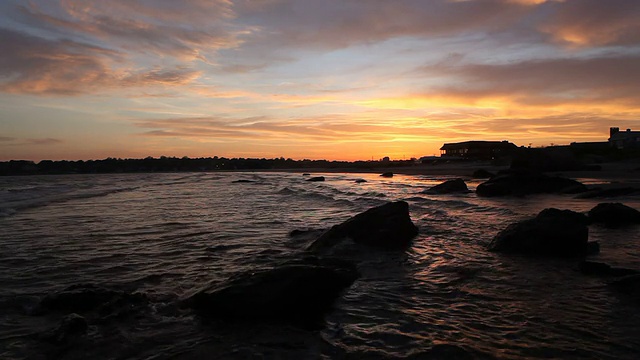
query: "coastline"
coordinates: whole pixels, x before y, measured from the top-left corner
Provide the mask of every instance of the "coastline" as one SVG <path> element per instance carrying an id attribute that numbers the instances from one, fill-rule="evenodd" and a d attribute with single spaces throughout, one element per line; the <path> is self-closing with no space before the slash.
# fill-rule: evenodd
<path id="1" fill-rule="evenodd" d="M 378 168 L 323 168 L 289 169 L 255 170 L 252 171 L 307 173 L 364 173 L 368 174 L 375 173 L 392 172 L 399 175 L 417 175 L 450 176 L 458 176 L 464 178 L 472 178 L 473 172 L 480 169 L 495 173 L 499 171 L 509 169 L 508 165 L 497 166 L 487 162 L 458 163 L 442 164 L 417 164 L 413 166 Z M 614 183 L 619 182 L 640 182 L 640 163 L 633 162 L 598 163 L 603 169 L 596 171 L 558 171 L 546 172 L 550 175 L 556 175 L 576 179 L 595 179 Z"/>

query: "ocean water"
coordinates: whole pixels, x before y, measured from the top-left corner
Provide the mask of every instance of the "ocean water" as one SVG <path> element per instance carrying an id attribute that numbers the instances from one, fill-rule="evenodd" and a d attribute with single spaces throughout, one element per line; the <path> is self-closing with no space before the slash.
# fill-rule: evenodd
<path id="1" fill-rule="evenodd" d="M 421 191 L 448 178 L 441 176 L 396 176 L 388 180 L 375 174 L 324 174 L 326 182 L 305 182 L 300 173 L 229 173 L 129 174 L 0 177 L 0 358 L 5 359 L 177 359 L 202 358 L 213 359 L 260 358 L 270 359 L 363 358 L 440 358 L 435 351 L 451 349 L 473 358 L 524 359 L 637 359 L 640 355 L 640 307 L 609 289 L 607 279 L 582 275 L 577 270 L 577 260 L 537 259 L 496 254 L 484 250 L 494 235 L 509 224 L 535 214 L 546 207 L 587 211 L 602 200 L 581 200 L 568 196 L 549 195 L 502 199 L 477 198 L 473 193 L 461 195 L 424 195 Z M 239 273 L 267 268 L 282 260 L 298 257 L 308 242 L 287 236 L 292 229 L 326 229 L 364 210 L 394 200 L 407 200 L 412 218 L 421 231 L 407 252 L 370 251 L 361 255 L 359 267 L 362 275 L 337 301 L 322 331 L 308 331 L 280 325 L 258 324 L 202 324 L 194 314 L 175 305 L 180 299 L 210 283 L 219 283 Z M 147 308 L 133 316 L 103 323 L 90 321 L 87 335 L 65 346 L 50 344 L 39 335 L 57 326 L 61 314 L 35 315 L 32 310 L 42 297 L 75 284 L 94 284 L 143 293 L 151 300 Z M 640 270 L 640 227 L 611 229 L 591 225 L 589 239 L 601 242 L 601 253 L 591 259 Z M 640 209 L 640 197 L 627 197 L 614 200 Z M 355 184 L 357 178 L 367 179 L 368 183 Z M 471 190 L 479 181 L 468 181 Z"/>

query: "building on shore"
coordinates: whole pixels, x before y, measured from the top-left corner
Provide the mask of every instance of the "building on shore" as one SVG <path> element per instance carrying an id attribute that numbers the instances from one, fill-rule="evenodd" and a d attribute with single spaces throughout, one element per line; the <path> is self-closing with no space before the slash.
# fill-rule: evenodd
<path id="1" fill-rule="evenodd" d="M 626 131 L 620 131 L 618 127 L 610 127 L 610 136 L 608 140 L 609 144 L 613 147 L 619 149 L 636 149 L 640 148 L 640 131 L 631 131 L 631 129 L 626 129 Z"/>
<path id="2" fill-rule="evenodd" d="M 450 158 L 482 160 L 488 160 L 511 155 L 516 151 L 517 147 L 516 145 L 505 140 L 506 141 L 469 141 L 457 143 L 445 143 L 440 149 L 442 158 Z"/>

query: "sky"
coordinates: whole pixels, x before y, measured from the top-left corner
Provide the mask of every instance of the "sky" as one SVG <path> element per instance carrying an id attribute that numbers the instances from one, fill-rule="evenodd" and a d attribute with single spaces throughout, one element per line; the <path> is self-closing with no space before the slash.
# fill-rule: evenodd
<path id="1" fill-rule="evenodd" d="M 509 140 L 520 146 L 543 146 L 581 141 L 607 141 L 610 126 L 640 130 L 640 1 L 632 0 L 112 0 L 1 0 L 0 5 L 0 160 L 139 158 L 149 156 L 205 157 L 209 156 L 344 160 L 399 159 L 438 154 L 443 143 L 472 140 Z"/>

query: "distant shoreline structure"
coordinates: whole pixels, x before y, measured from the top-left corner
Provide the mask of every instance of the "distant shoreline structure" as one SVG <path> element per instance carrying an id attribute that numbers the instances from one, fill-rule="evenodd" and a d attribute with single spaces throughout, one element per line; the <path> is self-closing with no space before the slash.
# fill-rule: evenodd
<path id="1" fill-rule="evenodd" d="M 335 160 L 294 160 L 290 158 L 248 158 L 202 157 L 198 158 L 162 156 L 158 158 L 150 157 L 135 159 L 108 158 L 100 160 L 79 160 L 75 161 L 61 160 L 44 160 L 37 162 L 26 160 L 13 160 L 0 162 L 0 176 L 23 175 L 74 174 L 128 173 L 179 172 L 234 171 L 261 171 L 326 169 L 330 170 L 361 171 L 365 172 L 393 168 L 405 168 L 422 164 L 436 164 L 465 161 L 491 161 L 497 166 L 513 165 L 512 161 L 522 161 L 523 156 L 529 162 L 534 158 L 539 163 L 554 162 L 559 157 L 572 157 L 588 163 L 595 163 L 640 158 L 640 131 L 621 131 L 616 127 L 611 127 L 609 141 L 580 143 L 574 142 L 569 145 L 558 145 L 540 148 L 520 147 L 506 140 L 500 141 L 467 141 L 455 143 L 446 143 L 440 148 L 441 156 L 426 156 L 419 159 L 413 158 L 409 160 L 392 160 L 386 156 L 378 160 L 339 161 Z M 538 163 L 539 168 L 546 167 Z"/>

